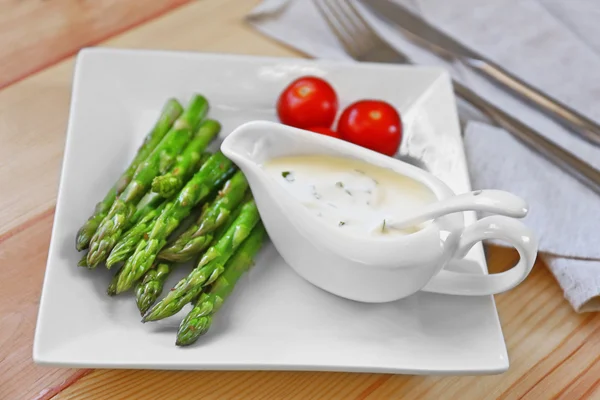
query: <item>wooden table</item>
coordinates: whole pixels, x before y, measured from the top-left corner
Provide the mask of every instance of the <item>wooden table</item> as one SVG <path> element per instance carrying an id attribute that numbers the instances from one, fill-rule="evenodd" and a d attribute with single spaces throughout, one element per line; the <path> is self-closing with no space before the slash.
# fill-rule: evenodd
<path id="1" fill-rule="evenodd" d="M 53 218 L 69 103 L 74 54 L 80 47 L 90 45 L 238 53 L 277 56 L 301 56 L 296 52 L 258 34 L 243 22 L 243 17 L 259 0 L 206 0 L 190 2 L 186 0 L 111 0 L 92 2 L 69 0 L 46 0 L 14 1 L 0 0 L 0 160 L 0 356 L 0 399 L 143 398 L 178 399 L 186 395 L 204 399 L 249 398 L 418 399 L 557 399 L 600 398 L 600 314 L 576 315 L 564 299 L 557 284 L 543 264 L 538 263 L 526 282 L 513 291 L 496 297 L 511 360 L 510 370 L 502 375 L 478 377 L 436 377 L 369 374 L 298 372 L 187 372 L 59 369 L 35 366 L 31 358 L 33 334 Z M 488 252 L 491 271 L 496 272 L 517 258 L 513 251 L 491 247 Z"/>

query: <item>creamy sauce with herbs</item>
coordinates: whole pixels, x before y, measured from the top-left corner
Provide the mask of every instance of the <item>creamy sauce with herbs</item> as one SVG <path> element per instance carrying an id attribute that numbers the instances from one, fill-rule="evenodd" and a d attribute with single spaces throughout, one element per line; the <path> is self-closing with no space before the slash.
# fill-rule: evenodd
<path id="1" fill-rule="evenodd" d="M 373 235 L 406 234 L 422 228 L 418 226 L 405 230 L 398 230 L 386 225 L 385 220 L 409 215 L 419 207 L 437 200 L 434 195 L 427 187 L 415 180 L 390 170 L 350 158 L 316 155 L 275 158 L 264 164 L 262 168 L 317 217 L 326 223 L 352 233 Z"/>

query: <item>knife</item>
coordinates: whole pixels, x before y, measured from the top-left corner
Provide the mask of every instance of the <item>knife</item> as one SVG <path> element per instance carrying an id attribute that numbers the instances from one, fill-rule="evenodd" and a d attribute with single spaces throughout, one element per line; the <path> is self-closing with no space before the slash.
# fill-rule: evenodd
<path id="1" fill-rule="evenodd" d="M 389 0 L 368 0 L 360 3 L 372 11 L 379 17 L 387 21 L 400 30 L 407 38 L 420 46 L 429 50 L 448 61 L 457 61 L 468 67 L 526 101 L 563 126 L 595 145 L 600 146 L 600 126 L 590 119 L 582 115 L 575 110 L 542 92 L 513 75 L 495 63 L 463 45 L 402 6 Z"/>

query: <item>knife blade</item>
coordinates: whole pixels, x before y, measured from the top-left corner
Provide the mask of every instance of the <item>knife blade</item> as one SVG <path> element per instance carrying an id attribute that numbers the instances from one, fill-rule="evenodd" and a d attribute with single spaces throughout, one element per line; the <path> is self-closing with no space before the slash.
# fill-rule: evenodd
<path id="1" fill-rule="evenodd" d="M 368 0 L 361 3 L 376 12 L 379 16 L 395 25 L 407 34 L 414 40 L 420 41 L 420 44 L 425 45 L 440 56 L 446 59 L 461 56 L 476 59 L 482 59 L 482 57 L 467 47 L 443 32 L 431 25 L 419 16 L 413 13 L 401 5 L 389 0 Z"/>
<path id="2" fill-rule="evenodd" d="M 444 33 L 401 5 L 390 0 L 371 0 L 361 1 L 362 5 L 375 13 L 378 17 L 396 27 L 409 39 L 429 50 L 446 60 L 458 61 L 532 105 L 563 126 L 596 146 L 600 146 L 600 125 L 566 105 L 551 97 L 513 75 L 498 65 Z"/>

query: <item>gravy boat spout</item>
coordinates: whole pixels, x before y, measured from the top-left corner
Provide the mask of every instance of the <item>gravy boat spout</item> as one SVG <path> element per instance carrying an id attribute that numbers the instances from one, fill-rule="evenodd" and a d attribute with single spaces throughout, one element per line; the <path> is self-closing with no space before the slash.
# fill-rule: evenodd
<path id="1" fill-rule="evenodd" d="M 299 275 L 320 288 L 343 297 L 363 302 L 388 302 L 404 297 L 424 288 L 431 281 L 435 292 L 458 294 L 487 294 L 490 290 L 490 284 L 479 293 L 472 290 L 472 283 L 453 291 L 449 286 L 458 280 L 450 276 L 450 283 L 433 282 L 440 271 L 455 254 L 464 254 L 480 237 L 479 231 L 491 232 L 482 225 L 476 232 L 465 230 L 462 213 L 449 214 L 436 219 L 416 232 L 404 235 L 382 235 L 374 236 L 350 234 L 334 225 L 323 223 L 264 169 L 263 164 L 275 158 L 306 155 L 328 155 L 355 159 L 391 170 L 423 184 L 440 201 L 456 195 L 445 184 L 426 171 L 391 157 L 385 156 L 341 140 L 267 121 L 253 121 L 240 126 L 223 141 L 221 149 L 244 173 L 249 183 L 263 222 L 274 245 L 283 258 Z M 505 240 L 528 236 L 512 223 L 497 236 Z M 510 228 L 519 230 L 514 235 L 504 232 Z M 502 221 L 494 220 L 494 226 L 504 226 Z M 511 277 L 510 285 L 517 281 L 516 277 Z M 497 293 L 501 285 L 496 285 L 494 289 Z M 527 261 L 532 258 L 528 252 Z"/>

